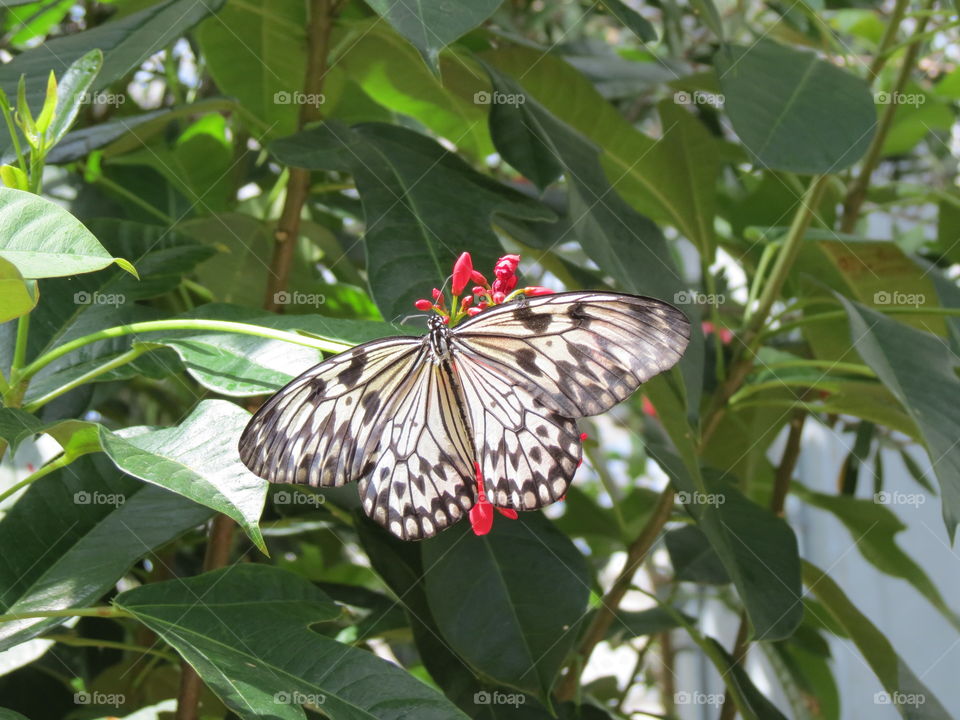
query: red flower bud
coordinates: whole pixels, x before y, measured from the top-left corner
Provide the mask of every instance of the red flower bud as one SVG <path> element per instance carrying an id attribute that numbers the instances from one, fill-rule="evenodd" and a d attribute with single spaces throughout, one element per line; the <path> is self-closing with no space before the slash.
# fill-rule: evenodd
<path id="1" fill-rule="evenodd" d="M 442 296 L 442 291 L 436 288 L 433 288 L 432 292 L 432 296 L 434 300 L 439 300 Z"/>
<path id="2" fill-rule="evenodd" d="M 514 520 L 518 519 L 518 515 L 515 509 L 509 508 L 504 508 L 496 507 L 496 510 L 503 516 Z"/>
<path id="3" fill-rule="evenodd" d="M 655 408 L 647 396 L 644 396 L 642 400 L 642 409 L 643 413 L 651 417 L 657 417 L 657 412 Z"/>
<path id="4" fill-rule="evenodd" d="M 487 289 L 481 286 L 474 286 L 472 289 L 472 293 L 476 295 L 484 295 Z"/>
<path id="5" fill-rule="evenodd" d="M 472 303 L 474 299 L 472 295 L 468 295 L 461 300 L 461 308 L 465 309 L 469 307 Z"/>
<path id="6" fill-rule="evenodd" d="M 473 270 L 472 259 L 469 252 L 463 252 L 456 261 L 454 267 L 451 286 L 453 295 L 460 295 L 466 285 L 470 280 L 474 271 Z"/>
<path id="7" fill-rule="evenodd" d="M 469 516 L 474 535 L 481 536 L 488 534 L 492 528 L 493 520 L 492 506 L 489 501 L 483 500 L 476 503 L 469 512 Z"/>
<path id="8" fill-rule="evenodd" d="M 508 276 L 515 273 L 520 261 L 520 256 L 515 254 L 509 254 L 500 257 L 495 265 L 494 273 L 497 277 Z"/>
<path id="9" fill-rule="evenodd" d="M 486 280 L 485 276 L 478 272 L 479 271 L 474 270 L 471 275 L 471 281 L 473 282 L 482 284 L 484 286 L 488 285 L 488 281 Z"/>
<path id="10" fill-rule="evenodd" d="M 482 308 L 477 307 L 467 308 L 467 314 L 471 317 L 472 317 L 478 314 L 482 311 Z"/>
<path id="11" fill-rule="evenodd" d="M 414 305 L 417 310 L 424 311 L 428 311 L 433 307 L 433 303 L 429 300 L 425 299 L 419 299 L 415 301 Z"/>
<path id="12" fill-rule="evenodd" d="M 523 289 L 524 294 L 529 295 L 537 296 L 542 295 L 552 294 L 555 292 L 553 290 L 545 287 L 539 286 L 530 286 Z"/>
<path id="13" fill-rule="evenodd" d="M 503 302 L 505 298 L 506 294 L 504 292 L 494 291 L 493 294 L 493 300 L 496 305 Z"/>

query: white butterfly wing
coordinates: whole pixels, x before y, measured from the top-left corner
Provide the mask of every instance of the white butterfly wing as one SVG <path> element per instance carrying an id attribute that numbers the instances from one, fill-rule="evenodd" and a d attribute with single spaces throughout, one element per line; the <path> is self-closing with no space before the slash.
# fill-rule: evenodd
<path id="1" fill-rule="evenodd" d="M 684 313 L 667 303 L 651 298 L 615 293 L 591 292 L 570 292 L 542 296 L 494 307 L 463 323 L 452 331 L 453 346 L 458 356 L 496 371 L 566 417 L 576 418 L 602 413 L 628 397 L 644 382 L 675 365 L 689 343 L 690 325 Z"/>

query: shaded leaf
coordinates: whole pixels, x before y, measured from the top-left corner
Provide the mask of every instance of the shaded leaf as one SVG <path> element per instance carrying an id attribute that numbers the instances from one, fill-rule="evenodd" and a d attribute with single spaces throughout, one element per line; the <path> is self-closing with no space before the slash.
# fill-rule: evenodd
<path id="1" fill-rule="evenodd" d="M 161 488 L 147 485 L 119 473 L 103 456 L 81 458 L 69 466 L 36 481 L 0 520 L 0 542 L 5 548 L 17 547 L 17 553 L 8 553 L 0 571 L 0 611 L 10 613 L 83 607 L 97 601 L 139 558 L 207 520 L 211 511 Z M 24 620 L 0 624 L 0 650 L 9 648 L 63 622 L 66 618 Z"/>
<path id="2" fill-rule="evenodd" d="M 847 71 L 820 59 L 812 52 L 794 50 L 765 38 L 750 46 L 724 45 L 714 59 L 724 97 L 725 110 L 742 142 L 750 152 L 755 164 L 774 169 L 803 173 L 836 172 L 852 165 L 863 156 L 873 136 L 876 120 L 873 99 L 865 82 Z"/>
<path id="3" fill-rule="evenodd" d="M 603 4 L 605 8 L 621 22 L 624 26 L 628 28 L 641 40 L 645 42 L 655 42 L 658 38 L 655 30 L 651 23 L 638 13 L 620 0 L 604 0 Z"/>
<path id="4" fill-rule="evenodd" d="M 581 552 L 540 513 L 529 513 L 514 521 L 499 518 L 490 534 L 476 538 L 465 522 L 422 544 L 427 599 L 442 636 L 459 655 L 486 675 L 502 683 L 546 697 L 573 642 L 588 604 L 590 576 Z"/>
<path id="5" fill-rule="evenodd" d="M 247 411 L 229 402 L 218 400 L 206 400 L 200 402 L 191 414 L 177 427 L 162 429 L 135 427 L 113 432 L 101 426 L 100 436 L 104 451 L 119 468 L 129 474 L 168 489 L 200 504 L 227 515 L 237 522 L 261 551 L 267 552 L 258 524 L 266 497 L 267 483 L 253 475 L 241 462 L 236 448 L 240 436 L 250 417 Z"/>
<path id="6" fill-rule="evenodd" d="M 194 577 L 146 585 L 118 595 L 114 604 L 130 613 L 162 637 L 194 667 L 207 685 L 241 718 L 304 719 L 303 703 L 341 720 L 397 720 L 414 717 L 425 720 L 449 720 L 466 717 L 444 697 L 400 668 L 366 651 L 346 646 L 311 630 L 309 626 L 337 618 L 342 610 L 317 588 L 293 573 L 264 565 L 242 564 Z"/>
<path id="7" fill-rule="evenodd" d="M 0 323 L 17 318 L 30 312 L 35 306 L 39 298 L 39 294 L 33 284 L 24 280 L 16 265 L 0 256 Z"/>

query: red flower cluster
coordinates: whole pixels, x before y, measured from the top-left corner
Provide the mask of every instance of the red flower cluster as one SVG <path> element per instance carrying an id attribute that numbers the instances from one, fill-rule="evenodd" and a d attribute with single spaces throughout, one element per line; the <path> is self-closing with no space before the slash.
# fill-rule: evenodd
<path id="1" fill-rule="evenodd" d="M 489 283 L 485 276 L 474 269 L 471 254 L 464 251 L 455 262 L 451 282 L 451 292 L 452 296 L 450 308 L 446 308 L 446 300 L 442 291 L 434 288 L 432 292 L 433 299 L 420 299 L 414 302 L 415 309 L 422 311 L 434 311 L 443 317 L 446 324 L 453 326 L 466 317 L 472 317 L 488 307 L 505 302 L 518 293 L 534 296 L 552 293 L 550 289 L 539 286 L 530 286 L 516 290 L 518 279 L 516 274 L 521 256 L 514 254 L 503 255 L 495 264 L 493 284 Z M 460 296 L 471 282 L 470 293 L 461 299 Z"/>
<path id="2" fill-rule="evenodd" d="M 517 519 L 518 515 L 514 509 L 495 506 L 486 498 L 484 483 L 479 463 L 475 462 L 475 471 L 477 487 L 477 501 L 470 511 L 469 516 L 474 533 L 479 536 L 489 533 L 492 527 L 494 516 L 493 509 L 509 519 Z"/>

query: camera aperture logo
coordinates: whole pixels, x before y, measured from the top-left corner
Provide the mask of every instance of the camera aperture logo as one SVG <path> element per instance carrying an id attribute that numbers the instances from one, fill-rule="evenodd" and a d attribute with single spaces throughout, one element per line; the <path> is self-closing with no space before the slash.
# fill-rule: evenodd
<path id="1" fill-rule="evenodd" d="M 526 696 L 522 693 L 506 693 L 499 691 L 488 691 L 485 690 L 474 693 L 474 703 L 477 705 L 510 705 L 516 708 L 526 703 Z"/>
<path id="2" fill-rule="evenodd" d="M 297 291 L 279 291 L 274 294 L 274 303 L 279 306 L 298 305 L 307 305 L 315 307 L 319 307 L 325 303 L 326 299 L 325 294 L 305 293 Z"/>
<path id="3" fill-rule="evenodd" d="M 126 703 L 125 695 L 118 693 L 105 693 L 97 691 L 83 691 L 74 694 L 74 703 L 78 705 L 88 705 L 118 707 Z"/>
<path id="4" fill-rule="evenodd" d="M 304 693 L 297 691 L 281 691 L 274 694 L 273 701 L 277 704 L 295 705 L 320 706 L 324 704 L 326 699 L 325 695 L 320 693 Z"/>
<path id="5" fill-rule="evenodd" d="M 76 305 L 107 305 L 117 307 L 126 303 L 126 296 L 121 293 L 102 293 L 98 291 L 91 292 L 83 291 L 74 292 L 73 300 Z"/>
<path id="6" fill-rule="evenodd" d="M 276 492 L 273 496 L 273 501 L 275 505 L 311 506 L 318 507 L 324 504 L 326 500 L 325 496 L 321 494 L 311 493 L 296 491 L 291 492 L 284 490 Z"/>
<path id="7" fill-rule="evenodd" d="M 474 104 L 479 105 L 509 105 L 516 106 L 523 105 L 526 99 L 524 94 L 520 93 L 505 93 L 498 91 L 479 91 L 474 94 L 473 99 Z"/>
<path id="8" fill-rule="evenodd" d="M 291 92 L 285 91 L 279 91 L 274 94 L 273 99 L 274 104 L 281 105 L 312 106 L 316 108 L 324 104 L 326 99 L 324 94 L 320 93 L 306 93 L 298 91 Z"/>

